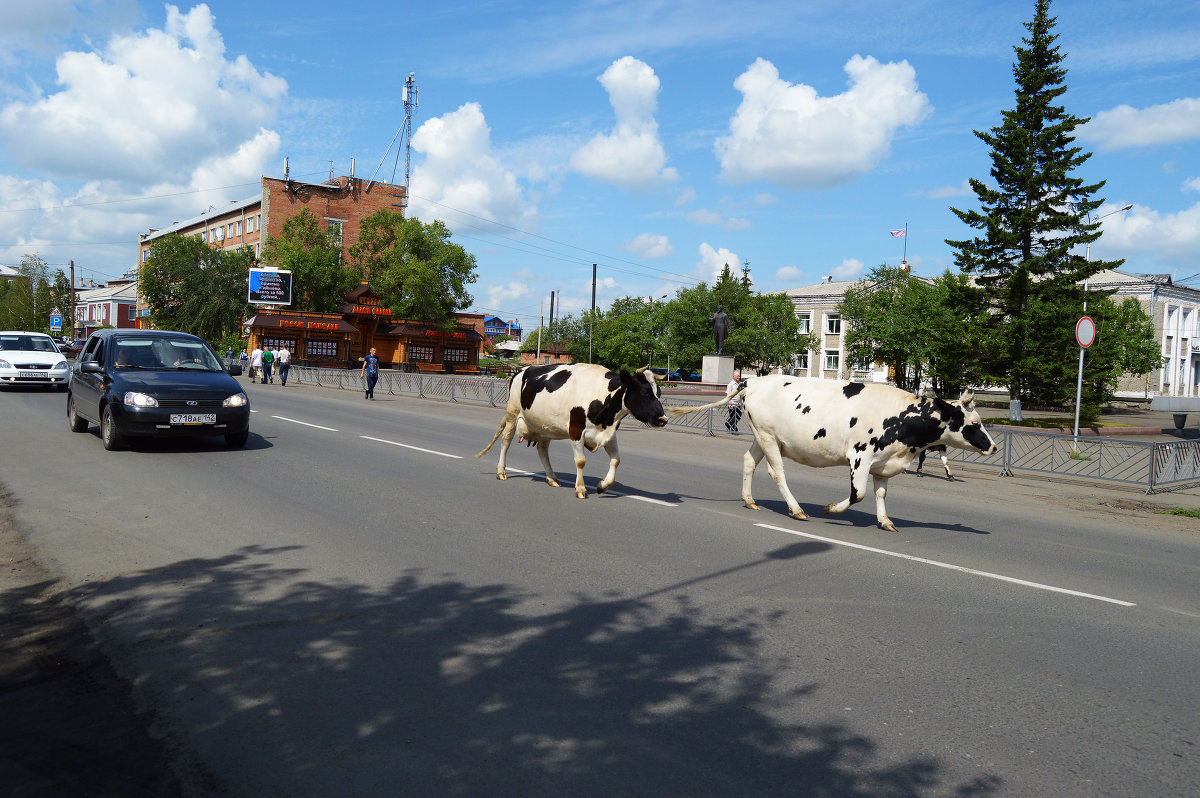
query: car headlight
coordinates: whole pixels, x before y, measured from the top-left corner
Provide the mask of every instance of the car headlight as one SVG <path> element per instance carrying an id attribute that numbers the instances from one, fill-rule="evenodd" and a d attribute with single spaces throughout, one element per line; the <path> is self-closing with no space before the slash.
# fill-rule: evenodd
<path id="1" fill-rule="evenodd" d="M 241 407 L 248 404 L 248 399 L 245 393 L 240 393 L 229 396 L 225 399 L 222 404 L 223 407 Z"/>
<path id="2" fill-rule="evenodd" d="M 60 361 L 52 366 L 51 371 L 68 371 L 69 367 L 66 361 Z"/>
<path id="3" fill-rule="evenodd" d="M 144 393 L 134 392 L 126 392 L 123 397 L 123 404 L 135 407 L 157 407 L 158 403 L 157 399 Z"/>
<path id="4" fill-rule="evenodd" d="M 0 359 L 0 368 L 11 368 L 11 364 L 8 362 L 2 359 Z"/>

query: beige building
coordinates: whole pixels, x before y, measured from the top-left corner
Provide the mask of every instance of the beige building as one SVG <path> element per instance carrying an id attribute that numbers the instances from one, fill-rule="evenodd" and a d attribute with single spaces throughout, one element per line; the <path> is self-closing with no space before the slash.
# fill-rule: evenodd
<path id="1" fill-rule="evenodd" d="M 1152 321 L 1164 360 L 1163 367 L 1144 376 L 1127 375 L 1118 386 L 1117 397 L 1146 398 L 1157 396 L 1200 396 L 1200 289 L 1174 283 L 1169 275 L 1137 275 L 1105 269 L 1090 280 L 1089 288 L 1115 290 L 1114 301 L 1120 303 L 1127 297 L 1136 298 Z M 817 284 L 791 289 L 784 292 L 792 301 L 803 332 L 818 332 L 820 347 L 797 357 L 793 365 L 793 374 L 830 379 L 852 379 L 866 381 L 887 381 L 886 369 L 877 365 L 847 363 L 844 338 L 844 326 L 837 309 L 845 293 L 856 281 L 825 281 Z"/>

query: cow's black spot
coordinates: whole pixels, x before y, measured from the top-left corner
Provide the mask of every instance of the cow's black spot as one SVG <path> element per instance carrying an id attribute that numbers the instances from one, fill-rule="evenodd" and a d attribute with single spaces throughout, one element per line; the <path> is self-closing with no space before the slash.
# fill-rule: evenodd
<path id="1" fill-rule="evenodd" d="M 806 414 L 810 412 L 812 408 L 808 405 L 807 405 L 802 409 L 802 414 Z"/>
<path id="2" fill-rule="evenodd" d="M 863 452 L 868 448 L 868 444 L 864 442 L 856 443 L 853 447 L 855 451 L 859 452 Z"/>
<path id="3" fill-rule="evenodd" d="M 853 427 L 856 425 L 857 421 L 857 417 L 851 417 L 849 421 L 849 427 Z"/>
<path id="4" fill-rule="evenodd" d="M 859 394 L 864 388 L 866 384 L 860 383 L 849 383 L 843 387 L 843 393 L 847 399 L 851 398 Z"/>
<path id="5" fill-rule="evenodd" d="M 859 458 L 855 458 L 853 466 L 854 470 L 858 470 L 861 466 L 862 461 L 860 456 Z"/>
<path id="6" fill-rule="evenodd" d="M 531 407 L 538 393 L 544 391 L 548 393 L 553 392 L 564 386 L 571 376 L 571 370 L 562 366 L 550 365 L 528 366 L 524 371 L 520 399 L 522 408 L 527 410 Z"/>
<path id="7" fill-rule="evenodd" d="M 813 439 L 816 440 L 826 436 L 826 428 L 820 428 L 815 434 Z"/>
<path id="8" fill-rule="evenodd" d="M 569 422 L 568 435 L 570 440 L 577 441 L 581 439 L 586 425 L 586 417 L 584 407 L 576 406 L 571 408 L 569 415 Z"/>
<path id="9" fill-rule="evenodd" d="M 897 442 L 908 448 L 922 449 L 936 442 L 942 435 L 946 425 L 935 402 L 923 399 L 917 403 L 909 405 L 897 415 L 884 419 L 882 423 L 882 433 L 871 441 L 876 452 L 882 451 Z"/>
<path id="10" fill-rule="evenodd" d="M 588 407 L 586 417 L 594 426 L 605 429 L 615 423 L 617 415 L 622 408 L 624 391 L 620 389 L 607 395 L 603 400 L 596 399 L 592 400 Z"/>

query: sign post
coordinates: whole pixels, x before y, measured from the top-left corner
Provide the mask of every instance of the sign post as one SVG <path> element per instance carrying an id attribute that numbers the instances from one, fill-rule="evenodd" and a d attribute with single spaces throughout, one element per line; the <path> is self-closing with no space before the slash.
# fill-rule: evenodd
<path id="1" fill-rule="evenodd" d="M 1095 322 L 1089 317 L 1085 315 L 1078 319 L 1075 330 L 1075 336 L 1080 347 L 1075 412 L 1073 447 L 1074 452 L 1078 452 L 1079 423 L 1084 359 L 1086 349 L 1090 347 L 1095 340 L 1096 334 Z"/>

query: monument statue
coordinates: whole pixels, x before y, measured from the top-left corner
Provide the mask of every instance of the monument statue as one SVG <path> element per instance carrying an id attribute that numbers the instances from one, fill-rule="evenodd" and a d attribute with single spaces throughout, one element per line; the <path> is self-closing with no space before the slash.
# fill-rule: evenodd
<path id="1" fill-rule="evenodd" d="M 712 326 L 716 347 L 716 355 L 723 355 L 723 344 L 725 340 L 731 332 L 731 324 L 728 316 L 724 313 L 721 305 L 718 305 L 717 311 L 711 316 L 709 320 Z"/>

